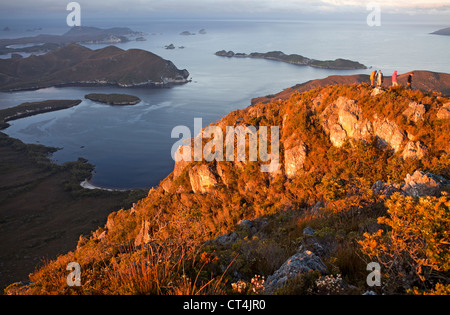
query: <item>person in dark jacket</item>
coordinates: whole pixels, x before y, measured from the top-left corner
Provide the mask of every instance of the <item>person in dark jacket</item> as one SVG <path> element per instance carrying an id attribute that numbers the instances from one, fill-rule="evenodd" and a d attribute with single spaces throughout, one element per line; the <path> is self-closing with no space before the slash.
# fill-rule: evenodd
<path id="1" fill-rule="evenodd" d="M 412 89 L 412 79 L 414 75 L 414 73 L 410 73 L 412 74 L 409 74 L 407 81 L 407 89 Z"/>

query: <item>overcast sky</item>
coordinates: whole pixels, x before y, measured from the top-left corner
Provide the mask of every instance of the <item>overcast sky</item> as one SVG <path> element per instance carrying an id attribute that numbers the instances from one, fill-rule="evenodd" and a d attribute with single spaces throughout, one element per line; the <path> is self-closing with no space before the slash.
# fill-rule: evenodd
<path id="1" fill-rule="evenodd" d="M 284 14 L 289 18 L 297 16 L 301 18 L 309 15 L 326 14 L 348 14 L 357 12 L 362 13 L 367 11 L 367 4 L 374 2 L 379 4 L 383 13 L 392 13 L 408 15 L 437 15 L 444 21 L 447 17 L 450 25 L 450 0 L 431 1 L 423 0 L 380 0 L 376 1 L 370 0 L 78 0 L 84 15 L 112 15 L 128 17 L 134 14 L 141 16 L 145 15 L 158 16 L 165 18 L 185 16 L 189 18 L 194 17 L 241 17 L 246 16 L 250 18 L 266 17 L 282 18 Z M 28 16 L 38 16 L 42 14 L 50 16 L 66 14 L 66 7 L 70 0 L 2 0 L 0 4 L 0 15 L 9 18 Z"/>

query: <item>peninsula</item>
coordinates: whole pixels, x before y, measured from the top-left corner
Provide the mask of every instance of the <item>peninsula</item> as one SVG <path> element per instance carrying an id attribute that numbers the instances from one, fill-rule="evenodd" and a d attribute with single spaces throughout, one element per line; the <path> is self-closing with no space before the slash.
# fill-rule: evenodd
<path id="1" fill-rule="evenodd" d="M 109 46 L 95 51 L 77 44 L 70 44 L 41 56 L 31 56 L 27 58 L 9 59 L 0 59 L 0 91 L 33 90 L 50 87 L 79 86 L 96 86 L 137 87 L 167 87 L 173 84 L 182 84 L 188 82 L 189 71 L 185 70 L 179 70 L 173 63 L 145 50 L 135 49 L 123 50 L 114 46 Z"/>
<path id="2" fill-rule="evenodd" d="M 85 98 L 93 101 L 102 103 L 110 105 L 116 105 L 120 106 L 129 105 L 135 105 L 141 102 L 141 99 L 137 97 L 132 95 L 122 94 L 100 94 L 95 93 L 91 94 L 85 95 Z"/>
<path id="3" fill-rule="evenodd" d="M 35 115 L 49 112 L 61 110 L 73 107 L 78 105 L 83 101 L 79 100 L 49 100 L 45 101 L 28 103 L 24 103 L 20 105 L 6 109 L 0 110 L 0 130 L 6 129 L 10 125 L 6 122 L 10 121 Z"/>
<path id="4" fill-rule="evenodd" d="M 235 53 L 232 51 L 228 51 L 222 50 L 215 53 L 215 55 L 223 57 L 227 57 L 252 58 L 265 59 L 279 61 L 291 64 L 326 69 L 344 70 L 367 69 L 367 67 L 359 62 L 343 59 L 329 60 L 323 61 L 312 59 L 296 54 L 287 55 L 280 51 L 273 51 L 265 53 L 260 53 L 256 52 L 248 54 L 242 53 Z"/>
<path id="5" fill-rule="evenodd" d="M 430 34 L 436 35 L 449 36 L 450 36 L 450 27 L 442 29 L 436 31 Z"/>

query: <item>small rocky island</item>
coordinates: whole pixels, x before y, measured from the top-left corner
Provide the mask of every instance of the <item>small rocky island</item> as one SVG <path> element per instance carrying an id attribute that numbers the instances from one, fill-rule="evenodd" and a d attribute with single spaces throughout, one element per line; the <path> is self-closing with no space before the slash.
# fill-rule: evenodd
<path id="1" fill-rule="evenodd" d="M 265 59 L 279 61 L 291 64 L 297 65 L 308 66 L 318 68 L 327 69 L 344 70 L 367 69 L 365 65 L 355 61 L 343 59 L 329 60 L 323 61 L 312 59 L 296 54 L 287 55 L 280 51 L 273 51 L 265 53 L 260 53 L 256 52 L 248 54 L 242 53 L 235 53 L 232 51 L 228 51 L 222 50 L 215 53 L 218 56 L 232 58 L 230 57 L 247 58 L 252 58 Z"/>
<path id="2" fill-rule="evenodd" d="M 137 97 L 132 95 L 122 94 L 103 94 L 94 93 L 86 95 L 85 94 L 85 98 L 90 100 L 92 101 L 99 102 L 104 104 L 120 106 L 133 105 L 135 105 L 141 102 L 141 99 Z"/>
<path id="3" fill-rule="evenodd" d="M 6 129 L 10 125 L 6 122 L 10 121 L 35 115 L 49 112 L 61 110 L 73 107 L 78 105 L 83 101 L 79 100 L 47 100 L 45 101 L 28 103 L 24 103 L 20 105 L 6 109 L 0 110 L 0 130 Z"/>

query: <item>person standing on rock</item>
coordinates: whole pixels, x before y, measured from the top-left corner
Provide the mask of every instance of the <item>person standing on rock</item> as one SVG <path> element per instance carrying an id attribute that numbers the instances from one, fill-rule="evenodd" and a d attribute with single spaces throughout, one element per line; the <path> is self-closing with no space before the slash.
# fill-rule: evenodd
<path id="1" fill-rule="evenodd" d="M 398 86 L 397 77 L 397 71 L 394 71 L 393 75 L 392 76 L 392 86 L 394 87 Z"/>
<path id="2" fill-rule="evenodd" d="M 374 72 L 373 70 L 370 76 L 371 86 L 374 87 L 375 85 L 375 80 L 377 72 L 375 69 Z"/>
<path id="3" fill-rule="evenodd" d="M 410 73 L 412 74 L 409 74 L 407 81 L 407 89 L 412 89 L 412 78 L 414 74 L 415 73 Z"/>
<path id="4" fill-rule="evenodd" d="M 382 86 L 383 80 L 383 74 L 381 70 L 378 72 L 377 79 L 377 87 L 381 88 L 380 87 Z"/>

